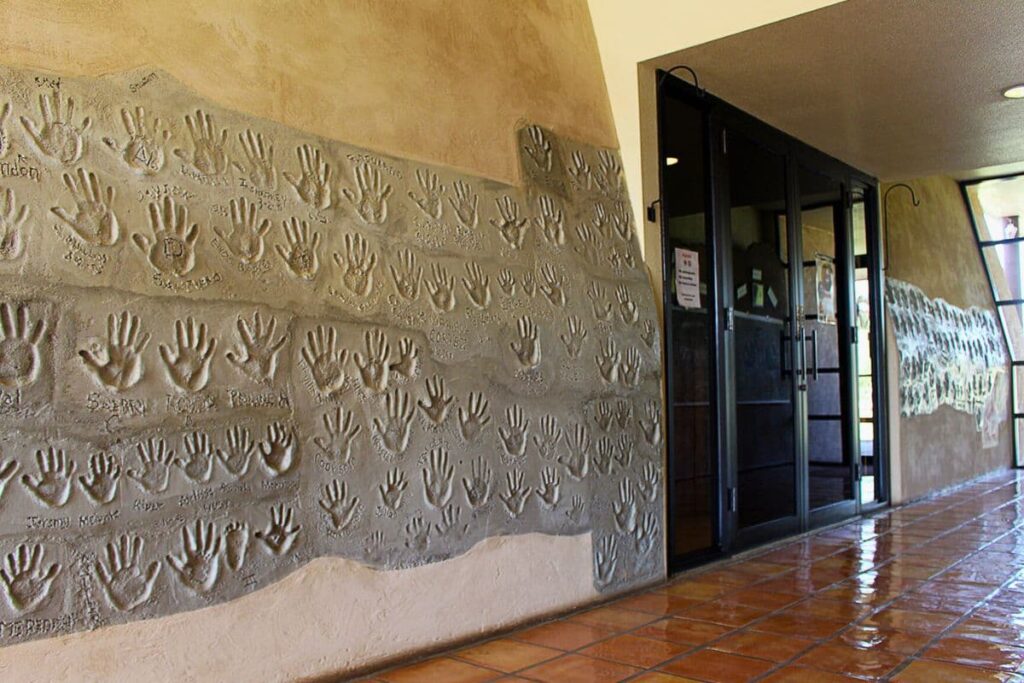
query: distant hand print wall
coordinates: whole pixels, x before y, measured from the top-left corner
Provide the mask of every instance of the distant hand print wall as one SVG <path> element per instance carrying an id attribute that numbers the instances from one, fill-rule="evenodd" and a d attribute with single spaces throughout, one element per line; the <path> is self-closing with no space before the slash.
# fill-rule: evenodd
<path id="1" fill-rule="evenodd" d="M 0 591 L 0 644 L 202 607 L 255 591 L 318 556 L 343 556 L 389 571 L 459 556 L 487 537 L 532 532 L 594 535 L 593 582 L 606 591 L 650 581 L 663 573 L 661 349 L 652 292 L 642 265 L 618 156 L 529 126 L 517 132 L 525 187 L 513 187 L 316 138 L 206 103 L 162 73 L 146 71 L 100 79 L 41 79 L 20 70 L 0 69 Z"/>
<path id="2" fill-rule="evenodd" d="M 999 325 L 992 313 L 978 308 L 963 309 L 953 306 L 941 299 L 929 299 L 917 286 L 889 278 L 886 282 L 886 300 L 899 354 L 900 368 L 900 397 L 901 411 L 904 416 L 933 414 L 942 404 L 974 415 L 981 431 L 985 419 L 1002 412 L 992 410 L 990 405 L 996 395 L 996 384 L 1006 371 L 1008 360 Z"/>

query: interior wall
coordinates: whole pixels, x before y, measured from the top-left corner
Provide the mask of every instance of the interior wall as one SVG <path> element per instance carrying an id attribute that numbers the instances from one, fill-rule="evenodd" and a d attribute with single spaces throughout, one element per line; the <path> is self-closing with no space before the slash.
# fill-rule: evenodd
<path id="1" fill-rule="evenodd" d="M 18 69 L 40 69 L 29 78 L 4 72 L 3 87 L 16 86 L 9 95 L 17 113 L 5 124 L 16 147 L 3 149 L 31 159 L 38 177 L 6 180 L 18 184 L 18 196 L 32 200 L 32 217 L 47 217 L 53 224 L 30 236 L 28 258 L 11 266 L 4 285 L 23 299 L 32 295 L 55 301 L 48 315 L 62 324 L 48 326 L 46 341 L 54 340 L 54 350 L 42 354 L 46 363 L 60 355 L 45 372 L 47 388 L 60 385 L 64 400 L 84 401 L 89 377 L 79 365 L 88 353 L 78 342 L 101 345 L 99 334 L 111 305 L 138 310 L 157 327 L 146 363 L 161 369 L 157 346 L 174 336 L 165 326 L 198 310 L 217 321 L 212 329 L 223 342 L 213 362 L 215 377 L 232 361 L 227 337 L 254 305 L 282 307 L 276 313 L 282 320 L 323 318 L 338 326 L 355 363 L 365 333 L 367 357 L 374 356 L 371 325 L 384 326 L 393 343 L 410 331 L 421 349 L 421 373 L 387 396 L 409 389 L 421 439 L 404 464 L 412 505 L 433 517 L 397 517 L 375 504 L 378 479 L 363 481 L 365 512 L 354 517 L 368 535 L 350 541 L 352 553 L 367 558 L 381 550 L 381 529 L 389 529 L 387 540 L 395 545 L 391 560 L 371 562 L 338 558 L 339 520 L 319 510 L 337 465 L 307 456 L 299 467 L 309 473 L 277 488 L 272 474 L 252 485 L 260 491 L 288 497 L 280 504 L 296 506 L 304 539 L 313 536 L 315 544 L 293 553 L 276 540 L 282 524 L 274 520 L 274 507 L 246 520 L 267 539 L 253 545 L 250 553 L 266 550 L 255 563 L 270 583 L 237 572 L 231 592 L 218 596 L 189 593 L 188 570 L 169 560 L 156 580 L 165 590 L 160 609 L 83 624 L 66 620 L 63 606 L 102 615 L 121 608 L 95 583 L 100 573 L 92 559 L 103 558 L 104 541 L 114 542 L 113 531 L 159 535 L 145 546 L 155 565 L 173 553 L 189 555 L 190 525 L 196 514 L 216 516 L 216 529 L 239 531 L 227 518 L 247 514 L 245 488 L 228 486 L 233 500 L 219 500 L 223 485 L 211 493 L 195 490 L 160 501 L 169 516 L 159 522 L 159 532 L 141 518 L 123 528 L 117 524 L 97 530 L 75 530 L 59 558 L 63 578 L 75 574 L 75 597 L 48 600 L 43 618 L 27 613 L 8 591 L 0 629 L 1 643 L 35 640 L 0 649 L 0 677 L 15 679 L 27 672 L 55 679 L 72 676 L 80 680 L 124 680 L 137 677 L 135 666 L 145 666 L 149 680 L 223 680 L 224 668 L 243 660 L 248 668 L 238 678 L 257 680 L 284 680 L 334 673 L 509 625 L 521 620 L 597 598 L 599 589 L 613 592 L 658 579 L 664 572 L 660 533 L 661 411 L 656 400 L 661 364 L 656 319 L 628 213 L 628 199 L 619 175 L 620 162 L 613 150 L 615 135 L 594 38 L 583 0 L 527 3 L 433 1 L 418 3 L 345 2 L 242 3 L 219 1 L 152 4 L 121 2 L 44 3 L 12 2 L 0 7 L 0 63 Z M 218 254 L 212 227 L 226 222 L 227 187 L 235 187 L 227 165 L 210 176 L 194 134 L 190 143 L 183 114 L 198 107 L 212 112 L 231 146 L 242 128 L 264 126 L 288 144 L 277 150 L 280 166 L 294 172 L 296 143 L 305 139 L 325 151 L 341 177 L 334 193 L 339 203 L 320 204 L 281 180 L 278 197 L 260 196 L 259 209 L 275 219 L 265 250 L 267 270 L 239 267 L 234 243 L 227 236 Z M 499 458 L 500 441 L 482 452 L 494 468 L 492 507 L 495 525 L 465 508 L 461 526 L 442 516 L 436 498 L 446 490 L 466 501 L 478 478 L 470 468 L 479 454 L 464 446 L 435 461 L 448 435 L 425 425 L 435 404 L 426 374 L 443 373 L 469 355 L 478 364 L 474 372 L 459 371 L 459 380 L 514 384 L 515 388 L 492 405 L 491 435 L 503 434 L 506 454 L 514 459 L 530 454 L 523 465 L 529 478 L 525 490 L 518 466 Z M 39 146 L 35 153 L 23 116 L 46 116 L 39 96 L 77 92 L 76 118 L 102 110 L 93 120 L 84 163 L 98 165 L 99 174 L 117 185 L 117 202 L 125 239 L 85 245 L 57 220 L 73 223 L 49 208 L 68 201 L 60 177 L 83 155 L 80 148 L 70 161 Z M 291 261 L 280 233 L 281 218 L 299 213 L 324 230 L 323 268 L 344 268 L 340 255 L 327 259 L 333 249 L 350 255 L 354 248 L 341 242 L 342 232 L 365 233 L 381 259 L 375 280 L 378 293 L 385 285 L 392 296 L 378 295 L 372 308 L 352 298 L 367 294 L 345 280 L 353 271 L 334 271 L 335 284 L 353 290 L 339 297 L 324 277 L 308 288 L 294 281 L 306 260 Z M 460 324 L 434 324 L 447 314 L 441 309 L 402 310 L 391 288 L 392 278 L 403 297 L 397 276 L 388 277 L 385 265 L 396 266 L 397 245 L 422 249 L 420 262 L 437 264 L 445 260 L 457 284 L 460 308 L 446 318 L 462 317 Z M 144 170 L 132 179 L 127 145 L 121 154 L 110 153 L 131 132 L 116 112 L 145 88 L 139 99 L 161 96 L 151 103 L 165 105 L 174 114 L 168 130 L 174 140 L 155 179 Z M 157 219 L 150 192 L 174 194 L 179 203 L 200 204 L 189 219 L 202 223 L 195 278 L 180 280 L 193 266 L 168 274 L 161 271 L 182 254 L 165 246 L 163 256 L 146 237 L 146 204 L 155 232 Z M 289 396 L 272 406 L 242 403 L 243 410 L 282 409 L 295 426 L 329 417 L 316 391 L 320 383 L 309 359 L 310 378 L 300 373 L 299 341 L 308 337 L 289 322 L 287 336 L 292 339 L 282 391 Z M 208 403 L 202 389 L 178 384 L 189 400 L 177 395 L 175 387 L 162 386 L 171 396 L 164 405 L 154 393 L 145 398 L 162 409 L 188 404 L 175 419 L 174 438 L 189 448 L 185 429 L 206 429 L 219 439 L 235 406 L 228 387 L 217 386 L 221 401 Z M 446 186 L 464 182 L 479 190 L 479 230 L 487 235 L 455 245 L 468 231 L 457 227 L 446 202 L 440 202 L 449 224 L 436 215 L 430 220 L 419 193 L 428 190 L 418 172 L 439 174 Z M 358 189 L 357 165 L 383 167 L 395 185 L 392 221 L 370 220 L 350 194 Z M 397 419 L 374 380 L 350 367 L 353 383 L 361 373 L 365 387 L 358 389 L 362 426 L 368 454 L 387 443 L 383 435 L 371 442 L 372 411 L 384 420 Z M 598 401 L 552 425 L 547 399 L 555 405 L 552 389 L 575 392 L 574 398 L 586 402 L 595 396 L 578 388 L 595 382 L 612 402 Z M 416 546 L 422 529 L 460 529 L 458 552 L 426 552 Z M 99 258 L 108 246 L 115 251 L 105 272 L 90 274 L 64 255 L 64 244 Z M 492 282 L 493 307 L 482 313 L 467 303 L 482 286 L 469 266 L 477 261 Z M 129 477 L 136 470 L 126 451 L 135 448 L 139 434 L 133 430 L 131 440 L 102 435 Z M 51 408 L 40 411 L 52 420 L 75 419 L 83 444 L 97 434 L 96 421 Z M 571 229 L 594 216 L 594 204 L 608 204 L 595 230 L 607 233 L 580 244 Z M 539 342 L 545 350 L 531 353 L 521 314 L 528 308 L 536 321 L 557 319 L 557 325 L 539 324 Z M 510 239 L 498 225 L 528 225 L 532 231 L 528 248 L 493 246 Z M 565 202 L 565 237 L 551 237 L 552 225 L 564 220 L 544 213 L 543 195 Z M 584 480 L 592 456 L 595 462 L 587 485 L 601 474 L 609 489 L 570 495 L 573 480 Z M 590 337 L 570 320 L 567 334 L 561 313 L 552 318 L 550 307 L 574 309 L 582 305 Z M 137 391 L 174 381 L 173 362 L 164 359 L 168 379 L 152 370 Z M 501 198 L 511 196 L 524 208 L 524 216 L 503 220 Z M 18 505 L 35 505 L 20 477 L 7 491 L 7 504 L 16 490 Z M 592 162 L 593 176 L 567 175 L 575 155 Z M 482 592 L 454 594 L 434 588 L 447 579 L 454 586 L 474 583 Z M 522 277 L 518 296 L 504 284 L 502 265 Z M 623 289 L 613 277 L 602 284 L 596 272 L 621 274 L 628 271 L 632 282 Z M 32 450 L 18 442 L 18 467 L 33 468 Z M 35 542 L 22 530 L 3 539 L 5 553 L 10 544 Z M 620 328 L 629 330 L 630 340 L 619 352 L 610 347 Z M 312 624 L 328 638 L 304 639 L 295 632 Z M 261 441 L 259 453 L 274 452 L 277 437 L 268 427 L 266 449 Z M 88 86 L 93 75 L 115 73 L 92 93 Z M 214 417 L 193 415 L 187 406 L 213 406 Z M 298 435 L 299 450 L 317 442 L 312 431 Z M 590 523 L 600 517 L 619 530 L 602 533 Z M 61 537 L 47 529 L 38 541 L 58 546 Z M 245 645 L 255 643 L 266 656 L 245 658 Z M 389 628 L 382 615 L 400 613 L 401 627 Z M 183 477 L 192 478 L 183 459 L 176 485 L 190 487 Z M 533 520 L 544 517 L 554 524 L 534 533 Z M 528 600 L 494 600 L 494 596 L 528 593 Z M 528 514 L 521 521 L 515 507 L 529 498 Z M 220 263 L 224 278 L 198 278 L 199 273 L 212 274 Z M 225 304 L 216 313 L 193 300 Z M 72 505 L 90 505 L 76 487 Z M 341 603 L 309 597 L 333 594 L 344 597 Z M 548 168 L 528 153 L 543 154 L 547 144 Z M 66 634 L 105 623 L 117 624 L 90 632 Z M 71 315 L 79 295 L 90 304 Z M 526 428 L 513 408 L 516 400 L 522 404 Z M 644 396 L 633 399 L 634 381 L 643 385 Z M 467 261 L 460 250 L 477 250 L 476 261 Z M 602 291 L 589 299 L 585 290 L 596 283 Z M 22 435 L 8 425 L 4 434 L 17 441 Z M 47 403 L 41 389 L 30 397 L 41 405 Z M 171 660 L 162 652 L 188 653 L 188 657 Z M 121 391 L 114 381 L 96 391 Z M 223 470 L 214 468 L 214 480 L 222 484 Z M 452 487 L 438 492 L 438 476 Z M 644 548 L 644 561 L 633 561 L 638 548 Z M 456 398 L 452 411 L 470 406 Z M 455 338 L 463 342 L 446 349 L 445 341 Z M 555 451 L 535 452 L 553 441 Z M 520 434 L 518 447 L 505 434 Z M 341 207 L 343 191 L 353 206 Z M 232 647 L 218 647 L 223 638 L 231 639 Z M 611 348 L 603 365 L 600 348 Z M 60 438 L 60 427 L 44 426 Z M 47 656 L 54 649 L 64 653 L 60 658 Z M 135 658 L 125 642 L 140 649 Z M 116 98 L 108 94 L 114 85 L 120 89 Z M 473 299 L 478 310 L 491 306 Z M 81 460 L 88 451 L 70 451 Z M 564 499 L 558 496 L 559 481 L 563 482 Z M 523 128 L 525 121 L 545 126 Z M 382 482 L 380 499 L 388 505 Z M 437 346 L 451 353 L 434 355 Z M 537 279 L 527 288 L 527 274 Z M 390 223 L 376 232 L 375 223 Z M 440 618 L 449 628 L 435 627 Z M 250 262 L 263 258 L 249 253 Z M 563 396 L 556 405 L 568 406 Z M 343 147 L 338 140 L 358 147 Z"/>
<path id="2" fill-rule="evenodd" d="M 517 147 L 511 133 L 524 121 L 536 122 L 580 142 L 615 148 L 616 136 L 595 38 L 585 0 L 495 3 L 488 0 L 395 2 L 298 0 L 294 2 L 211 0 L 183 0 L 173 3 L 124 0 L 10 0 L 0 4 L 0 62 L 72 75 L 97 75 L 147 66 L 159 68 L 218 104 L 312 133 L 416 160 L 440 164 L 509 183 L 519 180 Z"/>
<path id="3" fill-rule="evenodd" d="M 969 217 L 957 181 L 944 175 L 909 180 L 921 204 L 915 208 L 906 189 L 894 189 L 888 200 L 888 277 L 908 282 L 922 289 L 929 298 L 942 299 L 959 308 L 977 307 L 996 313 L 983 265 L 974 238 Z M 934 413 L 909 417 L 901 415 L 898 405 L 899 379 L 889 374 L 890 396 L 896 397 L 890 411 L 893 441 L 891 445 L 892 467 L 897 470 L 893 477 L 893 503 L 905 502 L 1011 464 L 1012 444 L 1009 415 L 1008 381 L 1003 384 L 1001 403 L 1004 407 L 997 446 L 985 448 L 973 415 L 942 406 Z M 888 352 L 894 359 L 899 353 L 890 334 L 888 341 Z M 890 364 L 890 373 L 898 371 L 898 365 Z M 882 197 L 891 184 L 883 184 Z"/>

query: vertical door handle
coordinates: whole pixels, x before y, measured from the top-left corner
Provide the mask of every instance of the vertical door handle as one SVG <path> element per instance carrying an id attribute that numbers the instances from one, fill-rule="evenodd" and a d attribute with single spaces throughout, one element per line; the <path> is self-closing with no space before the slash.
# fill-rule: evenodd
<path id="1" fill-rule="evenodd" d="M 819 373 L 818 352 L 818 331 L 816 327 L 811 330 L 811 353 L 812 363 L 811 376 L 817 382 Z"/>
<path id="2" fill-rule="evenodd" d="M 800 345 L 798 356 L 799 363 L 798 374 L 799 379 L 798 388 L 799 391 L 807 391 L 807 381 L 806 334 L 802 325 L 797 327 L 797 339 Z"/>

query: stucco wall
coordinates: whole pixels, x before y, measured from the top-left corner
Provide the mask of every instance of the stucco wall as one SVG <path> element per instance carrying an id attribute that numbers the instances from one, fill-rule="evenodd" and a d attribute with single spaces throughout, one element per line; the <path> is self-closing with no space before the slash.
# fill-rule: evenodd
<path id="1" fill-rule="evenodd" d="M 0 4 L 0 62 L 74 75 L 96 75 L 147 66 L 163 69 L 200 94 L 224 106 L 316 134 L 403 157 L 444 165 L 506 182 L 518 179 L 518 155 L 512 135 L 518 122 L 529 120 L 584 143 L 612 147 L 617 144 L 601 66 L 585 0 L 510 2 L 434 0 L 411 2 L 348 0 L 344 2 L 290 1 L 182 0 L 178 2 L 135 2 L 131 0 L 10 0 Z"/>
<path id="2" fill-rule="evenodd" d="M 40 90 L 59 89 L 58 79 L 139 69 L 167 72 L 206 101 L 298 130 L 449 170 L 519 185 L 524 139 L 514 132 L 526 121 L 542 124 L 561 138 L 595 146 L 614 146 L 615 136 L 586 6 L 582 1 L 522 3 L 460 2 L 241 3 L 226 1 L 166 3 L 97 2 L 5 3 L 0 10 L 0 63 L 52 73 L 22 85 L 12 129 Z M 339 671 L 593 599 L 595 566 L 615 566 L 615 548 L 587 534 L 556 537 L 527 533 L 513 538 L 484 540 L 462 555 L 422 567 L 373 570 L 333 557 L 296 565 L 277 582 L 239 599 L 202 610 L 0 649 L 0 678 L 13 681 L 45 670 L 45 679 L 76 674 L 82 680 L 222 680 L 232 665 L 245 666 L 228 677 L 249 680 L 284 680 Z M 641 576 L 623 548 L 618 587 L 658 577 L 663 570 L 657 544 Z M 106 101 L 107 110 L 92 130 L 119 134 L 114 102 Z M 427 590 L 447 580 L 455 587 L 473 583 L 479 595 Z M 40 637 L 47 625 L 24 622 L 17 623 L 16 637 Z M 594 508 L 611 519 L 614 492 L 593 496 Z M 606 330 L 593 328 L 584 357 L 593 369 L 594 353 Z M 480 221 L 488 230 L 494 209 L 492 197 L 483 197 Z M 89 564 L 78 558 L 75 565 L 83 584 L 91 582 Z M 131 304 L 152 308 L 154 319 L 169 322 L 156 304 L 139 299 Z M 563 254 L 567 268 L 577 256 L 571 233 Z M 400 608 L 404 622 L 397 628 L 381 617 Z M 58 188 L 60 170 L 48 170 L 44 182 Z M 600 269 L 612 250 L 589 254 Z M 102 288 L 119 289 L 132 277 L 104 282 Z M 555 328 L 543 327 L 540 335 L 558 344 Z M 145 230 L 135 213 L 125 231 Z M 118 202 L 136 196 L 133 188 L 121 187 Z M 499 349 L 510 346 L 500 333 L 489 338 Z M 32 215 L 48 216 L 44 196 Z M 634 495 L 627 484 L 616 511 Z M 316 626 L 319 638 L 304 637 L 303 629 Z M 632 430 L 636 413 L 618 419 Z M 79 99 L 82 109 L 98 104 L 86 96 Z M 89 320 L 100 321 L 107 310 L 94 310 Z M 421 461 L 408 470 L 418 480 Z M 175 137 L 184 132 L 178 111 Z M 644 363 L 656 375 L 661 362 Z M 405 203 L 408 187 L 394 193 Z M 339 210 L 338 222 L 355 219 Z M 655 329 L 648 347 L 658 349 Z M 32 284 L 8 278 L 17 288 Z M 230 327 L 234 312 L 221 320 Z M 504 532 L 488 526 L 486 535 Z M 58 275 L 47 284 L 63 285 Z"/>
<path id="3" fill-rule="evenodd" d="M 956 181 L 943 175 L 910 180 L 921 205 L 915 208 L 906 189 L 897 189 L 890 195 L 888 203 L 888 233 L 889 265 L 886 276 L 917 285 L 931 299 L 941 298 L 960 308 L 978 307 L 995 312 L 989 287 L 973 235 L 969 216 Z M 1011 462 L 1011 428 L 1009 418 L 1008 381 L 1000 388 L 1001 404 L 1005 406 L 997 445 L 985 448 L 973 415 L 944 406 L 931 414 L 909 417 L 901 416 L 896 399 L 890 406 L 890 419 L 893 425 L 892 436 L 893 496 L 894 503 L 911 500 L 993 470 L 1008 467 Z M 889 384 L 891 397 L 898 397 L 898 366 L 890 363 Z M 887 352 L 894 357 L 898 352 L 890 336 Z M 882 185 L 882 195 L 890 185 Z"/>

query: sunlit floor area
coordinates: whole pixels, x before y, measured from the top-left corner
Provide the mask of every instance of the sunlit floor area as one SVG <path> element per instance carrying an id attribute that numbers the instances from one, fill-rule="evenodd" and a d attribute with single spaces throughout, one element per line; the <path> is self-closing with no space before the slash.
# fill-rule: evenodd
<path id="1" fill-rule="evenodd" d="M 367 680 L 401 683 L 412 681 L 472 682 L 498 680 L 527 680 L 563 683 L 617 681 L 704 682 L 886 680 L 931 683 L 950 681 L 1024 681 L 1024 630 L 1024 474 L 1009 472 L 979 480 L 946 495 L 885 512 L 676 579 L 651 590 L 371 676 Z"/>

